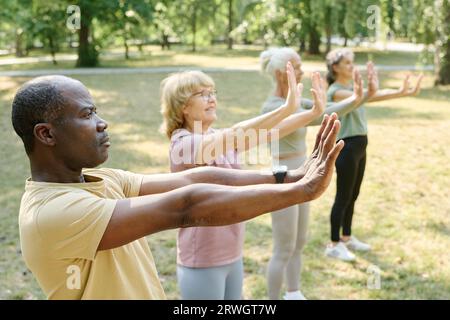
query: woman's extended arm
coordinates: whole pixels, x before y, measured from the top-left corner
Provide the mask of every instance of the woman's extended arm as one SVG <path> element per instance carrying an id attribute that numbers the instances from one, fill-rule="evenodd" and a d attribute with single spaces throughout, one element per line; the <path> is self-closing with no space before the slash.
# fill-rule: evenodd
<path id="1" fill-rule="evenodd" d="M 225 129 L 213 134 L 205 135 L 198 148 L 196 153 L 195 158 L 197 164 L 207 163 L 216 158 L 221 154 L 225 154 L 229 151 L 234 150 L 243 151 L 247 150 L 254 145 L 253 139 L 248 138 L 259 134 L 261 130 L 269 131 L 285 118 L 297 110 L 301 97 L 301 92 L 303 88 L 302 84 L 297 85 L 295 74 L 292 64 L 288 62 L 286 68 L 289 88 L 286 103 L 271 112 L 237 123 L 230 128 Z"/>
<path id="2" fill-rule="evenodd" d="M 326 91 L 325 86 L 318 72 L 314 72 L 312 75 L 312 87 L 311 91 L 313 96 L 312 108 L 306 111 L 294 114 L 288 117 L 281 121 L 278 125 L 273 128 L 278 131 L 278 135 L 275 136 L 269 133 L 267 141 L 270 141 L 274 139 L 274 137 L 280 139 L 293 132 L 299 128 L 304 127 L 311 123 L 313 121 L 317 121 L 317 118 L 322 118 L 323 113 L 325 109 L 326 99 Z"/>
<path id="3" fill-rule="evenodd" d="M 338 116 L 342 116 L 352 111 L 360 106 L 368 100 L 369 93 L 364 91 L 362 78 L 361 75 L 356 68 L 353 73 L 353 93 L 349 96 L 341 101 L 335 102 L 328 102 L 324 114 L 320 117 L 316 118 L 315 120 L 308 124 L 309 126 L 314 125 L 320 125 L 325 114 L 329 115 L 337 112 Z"/>
<path id="4" fill-rule="evenodd" d="M 423 74 L 420 74 L 414 88 L 410 88 L 410 75 L 406 75 L 403 82 L 402 86 L 398 89 L 388 89 L 378 90 L 375 95 L 368 99 L 368 102 L 372 102 L 381 101 L 398 98 L 409 96 L 417 95 L 420 91 L 421 82 L 423 78 Z"/>
<path id="5" fill-rule="evenodd" d="M 423 76 L 423 73 L 419 76 L 415 87 L 410 89 L 410 75 L 407 75 L 404 80 L 402 86 L 398 89 L 383 89 L 379 90 L 379 85 L 378 74 L 373 64 L 370 60 L 367 64 L 368 82 L 367 98 L 366 101 L 371 102 L 381 101 L 409 96 L 416 95 L 420 92 L 420 87 Z M 333 98 L 334 101 L 340 101 L 350 96 L 352 92 L 349 90 L 337 90 Z"/>

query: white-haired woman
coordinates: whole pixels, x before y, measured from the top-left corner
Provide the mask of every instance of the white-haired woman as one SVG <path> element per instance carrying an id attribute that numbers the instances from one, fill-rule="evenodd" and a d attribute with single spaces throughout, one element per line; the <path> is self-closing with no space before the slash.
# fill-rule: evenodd
<path id="1" fill-rule="evenodd" d="M 359 108 L 340 117 L 342 127 L 338 135 L 338 139 L 343 139 L 346 143 L 336 161 L 337 185 L 335 200 L 330 214 L 331 230 L 331 242 L 327 247 L 325 252 L 327 256 L 347 261 L 355 261 L 355 254 L 350 250 L 367 251 L 371 249 L 369 245 L 357 239 L 352 233 L 352 221 L 355 203 L 358 197 L 364 174 L 366 163 L 366 150 L 368 142 L 367 135 L 367 122 L 364 105 Z M 328 53 L 326 60 L 328 70 L 327 79 L 329 86 L 327 96 L 330 101 L 340 101 L 352 94 L 352 74 L 354 70 L 354 53 L 348 48 L 339 48 Z M 371 61 L 367 66 L 368 75 L 372 78 L 371 84 L 375 87 L 376 93 L 368 98 L 367 102 L 380 101 L 414 95 L 419 92 L 422 75 L 418 79 L 416 86 L 410 89 L 409 74 L 405 78 L 403 84 L 399 89 L 388 89 L 378 90 L 378 76 Z"/>
<path id="2" fill-rule="evenodd" d="M 299 287 L 302 262 L 302 251 L 307 239 L 309 212 L 309 202 L 284 209 L 273 213 L 272 218 L 273 253 L 269 263 L 267 272 L 268 294 L 270 299 L 279 299 L 284 278 L 285 276 L 287 293 L 282 297 L 289 300 L 300 300 L 305 298 Z M 271 48 L 261 53 L 260 57 L 262 73 L 270 76 L 274 84 L 274 89 L 261 108 L 263 113 L 272 112 L 287 102 L 288 80 L 285 74 L 286 63 L 290 62 L 295 70 L 299 83 L 303 75 L 301 58 L 293 49 L 285 47 L 283 48 Z M 299 167 L 306 159 L 306 128 L 302 127 L 279 140 L 279 151 L 272 154 L 273 161 L 277 161 L 282 165 L 286 165 L 289 169 Z M 325 112 L 329 114 L 335 112 L 341 116 L 346 114 L 357 108 L 364 99 L 362 80 L 356 69 L 353 75 L 356 84 L 353 92 L 345 99 L 337 103 L 328 103 Z M 303 97 L 297 108 L 297 115 L 308 111 L 314 102 Z M 321 123 L 322 117 L 320 117 L 307 125 L 317 125 Z"/>
<path id="3" fill-rule="evenodd" d="M 217 103 L 215 85 L 213 80 L 201 71 L 190 71 L 172 74 L 161 83 L 161 109 L 164 120 L 162 127 L 164 132 L 171 141 L 170 150 L 171 171 L 175 172 L 202 165 L 239 169 L 237 158 L 238 153 L 246 151 L 264 138 L 253 143 L 244 137 L 249 130 L 264 132 L 264 130 L 279 129 L 279 136 L 282 137 L 312 121 L 324 112 L 325 89 L 320 86 L 320 74 L 314 74 L 313 81 L 314 107 L 306 113 L 290 115 L 296 110 L 303 86 L 297 86 L 295 71 L 292 65 L 288 64 L 286 70 L 289 87 L 286 102 L 271 112 L 236 124 L 230 128 L 218 130 L 211 127 L 217 119 L 216 109 Z M 244 223 L 220 227 L 199 227 L 179 229 L 177 243 L 177 277 L 182 299 L 240 299 L 242 293 L 243 271 L 242 255 L 244 236 Z M 266 138 L 270 140 L 273 136 L 268 134 Z"/>

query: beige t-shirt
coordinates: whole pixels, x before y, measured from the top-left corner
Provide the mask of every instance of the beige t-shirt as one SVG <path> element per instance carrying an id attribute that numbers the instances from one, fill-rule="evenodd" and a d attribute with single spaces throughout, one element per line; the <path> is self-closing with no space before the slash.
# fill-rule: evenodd
<path id="1" fill-rule="evenodd" d="M 42 289 L 49 299 L 165 299 L 165 295 L 159 280 L 152 254 L 145 238 L 142 238 L 117 248 L 109 250 L 97 251 L 98 246 L 110 219 L 118 199 L 138 196 L 143 176 L 124 171 L 104 168 L 83 170 L 86 183 L 54 183 L 26 181 L 25 190 L 20 206 L 19 223 L 22 254 L 27 265 L 36 278 Z"/>

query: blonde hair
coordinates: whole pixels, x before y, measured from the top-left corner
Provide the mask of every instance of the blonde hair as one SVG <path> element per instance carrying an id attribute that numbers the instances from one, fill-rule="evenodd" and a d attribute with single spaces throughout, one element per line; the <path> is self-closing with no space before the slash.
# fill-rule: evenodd
<path id="1" fill-rule="evenodd" d="M 182 72 L 176 73 L 170 75 L 161 82 L 160 90 L 161 100 L 161 113 L 163 116 L 163 122 L 160 128 L 161 132 L 167 135 L 169 139 L 174 131 L 183 127 L 185 121 L 183 113 L 183 108 L 191 95 L 201 87 L 215 87 L 215 83 L 211 77 L 200 71 L 186 71 Z"/>
<path id="2" fill-rule="evenodd" d="M 297 52 L 291 48 L 287 47 L 282 47 L 280 48 L 271 48 L 262 52 L 260 55 L 261 72 L 270 76 L 275 80 L 275 73 L 277 70 L 285 72 L 287 62 L 293 58 L 299 56 Z"/>
<path id="3" fill-rule="evenodd" d="M 328 84 L 330 85 L 336 81 L 336 75 L 334 71 L 333 66 L 340 63 L 341 60 L 345 57 L 346 57 L 352 60 L 354 59 L 354 53 L 348 48 L 338 48 L 329 52 L 326 57 L 326 62 L 328 71 L 326 76 Z"/>

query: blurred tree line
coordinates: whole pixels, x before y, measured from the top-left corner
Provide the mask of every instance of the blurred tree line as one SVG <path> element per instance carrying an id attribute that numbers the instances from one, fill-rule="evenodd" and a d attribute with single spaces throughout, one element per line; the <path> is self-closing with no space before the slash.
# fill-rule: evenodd
<path id="1" fill-rule="evenodd" d="M 78 53 L 77 67 L 98 66 L 98 56 L 102 49 L 119 45 L 123 46 L 125 58 L 129 58 L 129 46 L 136 46 L 140 49 L 147 44 L 160 44 L 164 50 L 176 44 L 189 45 L 194 52 L 200 46 L 224 43 L 231 51 L 236 44 L 283 45 L 297 47 L 299 51 L 317 54 L 328 52 L 333 44 L 347 45 L 349 41 L 358 42 L 365 40 L 399 38 L 416 43 L 421 43 L 435 48 L 435 62 L 437 66 L 437 83 L 450 84 L 450 0 L 94 0 L 14 0 L 0 0 L 0 48 L 12 49 L 18 57 L 25 56 L 36 47 L 45 48 L 52 55 L 55 64 L 55 53 L 65 48 L 75 48 Z M 69 5 L 79 5 L 81 17 L 79 30 L 72 31 L 65 25 L 71 14 L 66 11 Z M 377 6 L 380 19 L 372 16 L 378 12 L 370 11 L 370 6 Z"/>

